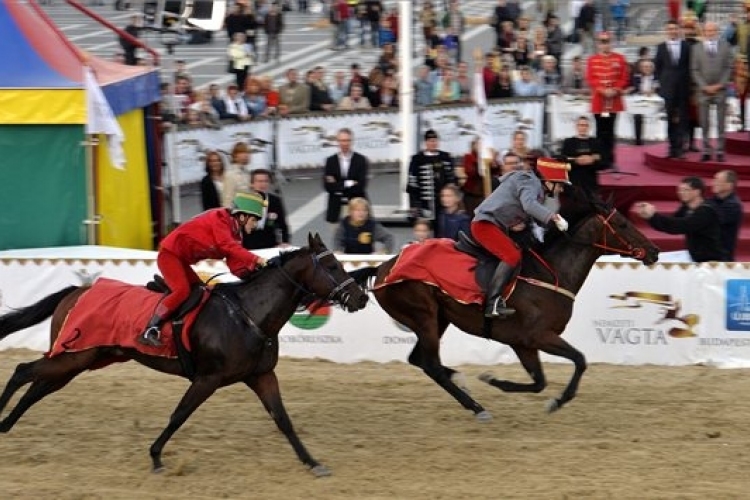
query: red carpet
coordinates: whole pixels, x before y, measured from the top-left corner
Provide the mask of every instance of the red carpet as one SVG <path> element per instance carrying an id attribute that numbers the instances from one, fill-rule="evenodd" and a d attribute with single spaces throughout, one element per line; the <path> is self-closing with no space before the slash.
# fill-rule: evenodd
<path id="1" fill-rule="evenodd" d="M 632 212 L 633 203 L 640 201 L 646 201 L 654 204 L 660 212 L 671 213 L 678 207 L 676 189 L 682 178 L 689 176 L 700 176 L 709 187 L 706 196 L 710 196 L 710 186 L 713 175 L 719 170 L 728 169 L 736 171 L 739 176 L 738 195 L 744 202 L 745 215 L 738 243 L 736 259 L 743 262 L 750 262 L 750 174 L 750 136 L 747 132 L 727 134 L 727 154 L 725 163 L 699 161 L 703 153 L 689 153 L 684 160 L 666 159 L 668 145 L 664 143 L 644 146 L 619 145 L 616 150 L 616 162 L 621 173 L 607 172 L 599 175 L 603 196 L 614 195 L 615 203 L 620 211 L 629 215 L 630 219 L 656 244 L 664 251 L 684 249 L 684 237 L 680 235 L 668 235 L 651 229 L 649 225 Z"/>

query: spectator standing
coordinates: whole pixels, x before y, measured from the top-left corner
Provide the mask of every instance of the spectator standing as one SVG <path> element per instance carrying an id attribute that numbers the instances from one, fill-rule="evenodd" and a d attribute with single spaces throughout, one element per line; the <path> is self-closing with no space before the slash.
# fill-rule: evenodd
<path id="1" fill-rule="evenodd" d="M 133 66 L 137 65 L 137 52 L 138 46 L 123 37 L 119 37 L 119 42 L 124 52 L 124 64 Z M 129 24 L 125 26 L 124 31 L 135 38 L 139 38 L 141 32 L 143 28 L 143 22 L 141 13 L 131 16 Z"/>
<path id="2" fill-rule="evenodd" d="M 330 14 L 330 20 L 334 28 L 334 41 L 333 50 L 348 49 L 348 27 L 350 16 L 350 8 L 346 0 L 331 0 L 334 2 L 331 7 Z"/>
<path id="3" fill-rule="evenodd" d="M 586 79 L 585 70 L 581 56 L 573 56 L 571 67 L 564 75 L 562 83 L 562 89 L 563 93 L 573 95 L 589 95 L 591 92 L 590 88 Z"/>
<path id="4" fill-rule="evenodd" d="M 465 208 L 468 214 L 473 217 L 474 211 L 484 198 L 483 179 L 480 173 L 480 154 L 478 150 L 479 139 L 475 138 L 471 143 L 470 151 L 464 155 L 462 163 L 463 175 L 463 179 L 461 179 L 461 188 L 463 195 L 463 200 Z"/>
<path id="5" fill-rule="evenodd" d="M 471 218 L 462 207 L 460 190 L 454 184 L 448 184 L 441 189 L 440 198 L 442 209 L 436 222 L 435 237 L 440 238 L 458 239 L 459 232 L 463 232 L 467 235 L 470 235 L 470 228 Z"/>
<path id="6" fill-rule="evenodd" d="M 737 181 L 737 175 L 735 171 L 729 170 L 723 170 L 715 174 L 713 179 L 712 190 L 714 195 L 708 202 L 718 211 L 721 237 L 721 243 L 726 255 L 727 261 L 734 261 L 737 241 L 743 217 L 743 208 L 740 200 L 736 193 Z"/>
<path id="7" fill-rule="evenodd" d="M 435 221 L 441 207 L 438 197 L 441 189 L 448 184 L 456 184 L 456 178 L 453 160 L 449 153 L 438 149 L 439 143 L 438 134 L 432 129 L 426 131 L 424 137 L 425 149 L 411 157 L 408 179 L 406 190 L 410 199 L 411 218 L 426 218 Z"/>
<path id="8" fill-rule="evenodd" d="M 624 111 L 623 95 L 630 82 L 627 62 L 624 56 L 612 51 L 610 34 L 602 31 L 597 38 L 599 52 L 588 59 L 586 76 L 589 85 L 592 90 L 591 110 L 595 117 L 597 139 L 602 151 L 602 160 L 607 167 L 612 167 L 615 163 L 615 125 L 618 112 Z"/>
<path id="9" fill-rule="evenodd" d="M 201 197 L 203 211 L 221 207 L 221 203 L 224 181 L 224 175 L 225 169 L 223 160 L 220 154 L 215 151 L 210 151 L 206 154 L 205 163 L 205 170 L 206 174 L 201 181 Z"/>
<path id="10" fill-rule="evenodd" d="M 691 152 L 700 152 L 695 143 L 695 129 L 700 127 L 698 97 L 698 90 L 696 82 L 692 79 L 692 72 L 689 81 L 688 119 L 687 128 L 687 140 L 686 149 Z M 691 15 L 683 16 L 682 25 L 684 36 L 690 50 L 690 56 L 692 58 L 693 48 L 701 43 L 698 37 L 698 32 L 695 18 Z"/>
<path id="11" fill-rule="evenodd" d="M 279 9 L 277 2 L 272 2 L 268 11 L 264 18 L 263 26 L 266 37 L 265 63 L 269 63 L 271 56 L 271 51 L 274 50 L 274 60 L 279 64 L 281 51 L 280 46 L 280 37 L 284 29 L 283 13 Z"/>
<path id="12" fill-rule="evenodd" d="M 383 6 L 381 0 L 361 0 L 359 5 L 364 7 L 360 18 L 361 30 L 361 35 L 360 42 L 363 47 L 365 44 L 365 27 L 369 28 L 370 42 L 372 47 L 376 47 L 380 46 L 379 36 L 381 17 L 383 10 Z"/>
<path id="13" fill-rule="evenodd" d="M 309 112 L 310 108 L 310 87 L 306 84 L 300 84 L 298 81 L 298 74 L 296 68 L 290 68 L 286 74 L 288 82 L 279 89 L 280 102 L 279 107 L 281 115 L 305 113 Z"/>
<path id="14" fill-rule="evenodd" d="M 250 189 L 264 195 L 266 199 L 266 205 L 263 216 L 252 233 L 243 235 L 242 246 L 249 250 L 289 246 L 290 234 L 283 202 L 281 198 L 275 194 L 270 192 L 271 180 L 271 172 L 265 169 L 255 169 L 250 174 Z"/>
<path id="15" fill-rule="evenodd" d="M 564 46 L 564 36 L 560 24 L 559 18 L 556 15 L 552 14 L 547 17 L 547 53 L 555 58 L 558 63 L 562 61 Z M 561 72 L 561 64 L 558 64 L 557 67 L 558 72 Z"/>
<path id="16" fill-rule="evenodd" d="M 234 35 L 238 33 L 246 33 L 246 25 L 245 27 L 246 19 L 244 15 L 243 16 L 244 6 L 239 3 L 235 3 L 225 19 L 224 25 L 228 40 L 234 40 Z"/>
<path id="17" fill-rule="evenodd" d="M 648 59 L 640 62 L 638 71 L 633 74 L 631 81 L 631 87 L 634 94 L 646 97 L 651 97 L 655 95 L 660 86 L 660 82 L 654 77 L 654 63 Z M 636 145 L 642 145 L 643 118 L 643 114 L 633 114 L 633 121 Z M 683 156 L 680 149 L 674 152 L 675 157 Z"/>
<path id="18" fill-rule="evenodd" d="M 368 199 L 366 192 L 369 163 L 366 157 L 353 151 L 353 135 L 350 129 L 342 128 L 337 132 L 337 141 L 339 145 L 339 152 L 327 158 L 324 169 L 323 180 L 323 185 L 328 195 L 326 214 L 326 221 L 336 225 L 341 219 L 341 207 L 353 199 L 358 198 Z"/>
<path id="19" fill-rule="evenodd" d="M 590 136 L 590 122 L 588 116 L 579 116 L 576 121 L 576 136 L 564 139 L 561 152 L 564 161 L 570 163 L 571 167 L 569 174 L 570 183 L 575 186 L 579 186 L 591 192 L 595 193 L 599 192 L 598 172 L 603 169 L 602 156 L 597 140 Z"/>
<path id="20" fill-rule="evenodd" d="M 615 21 L 615 36 L 618 44 L 625 44 L 625 33 L 628 23 L 628 9 L 630 5 L 630 0 L 611 0 L 610 6 L 612 19 Z"/>
<path id="21" fill-rule="evenodd" d="M 394 253 L 395 241 L 393 235 L 370 217 L 370 204 L 365 198 L 354 198 L 348 203 L 349 213 L 339 224 L 334 235 L 333 250 L 338 253 L 353 254 L 375 254 L 375 242 L 379 243 L 384 247 L 379 253 Z"/>
<path id="22" fill-rule="evenodd" d="M 719 216 L 714 206 L 705 201 L 703 197 L 705 186 L 702 180 L 696 177 L 686 177 L 681 182 L 677 191 L 678 197 L 682 204 L 672 217 L 656 213 L 655 207 L 651 204 L 642 202 L 637 204 L 637 214 L 648 221 L 653 228 L 669 234 L 685 234 L 687 249 L 693 262 L 724 261 L 726 256 L 721 243 L 720 221 Z"/>
<path id="23" fill-rule="evenodd" d="M 231 208 L 235 195 L 239 192 L 245 192 L 249 189 L 250 183 L 250 179 L 249 175 L 251 154 L 248 145 L 243 142 L 237 142 L 233 148 L 231 154 L 231 163 L 224 175 L 224 180 L 221 205 L 227 208 Z"/>
<path id="24" fill-rule="evenodd" d="M 679 26 L 676 20 L 672 19 L 666 23 L 665 30 L 668 39 L 658 45 L 654 61 L 655 77 L 659 82 L 659 94 L 664 100 L 667 123 L 667 133 L 669 144 L 668 158 L 684 158 L 684 149 L 688 133 L 688 110 L 690 94 L 690 47 L 687 41 L 679 39 Z"/>
<path id="25" fill-rule="evenodd" d="M 234 33 L 234 37 L 227 49 L 227 53 L 229 58 L 231 71 L 235 76 L 237 88 L 244 90 L 245 86 L 245 81 L 253 64 L 253 55 L 247 43 L 245 33 Z"/>
<path id="26" fill-rule="evenodd" d="M 720 162 L 725 161 L 724 154 L 727 87 L 731 73 L 732 65 L 732 51 L 729 43 L 718 38 L 718 25 L 714 22 L 707 22 L 704 27 L 704 43 L 694 45 L 691 52 L 690 60 L 692 77 L 697 86 L 700 119 L 701 127 L 703 131 L 703 153 L 701 161 L 711 161 L 713 149 L 708 134 L 710 129 L 709 118 L 709 109 L 712 105 L 716 105 L 716 127 L 718 139 L 716 145 L 716 160 Z"/>
<path id="27" fill-rule="evenodd" d="M 597 11 L 594 5 L 594 0 L 586 0 L 580 8 L 578 15 L 575 19 L 575 28 L 578 38 L 583 50 L 584 55 L 594 53 L 594 34 Z"/>

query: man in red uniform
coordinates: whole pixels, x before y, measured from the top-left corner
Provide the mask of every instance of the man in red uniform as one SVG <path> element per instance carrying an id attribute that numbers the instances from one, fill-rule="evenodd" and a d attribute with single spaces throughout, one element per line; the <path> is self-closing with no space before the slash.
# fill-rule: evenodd
<path id="1" fill-rule="evenodd" d="M 614 167 L 615 127 L 617 113 L 624 110 L 623 93 L 629 84 L 629 75 L 628 64 L 624 56 L 611 50 L 611 38 L 609 32 L 600 32 L 597 37 L 599 52 L 588 58 L 586 72 L 586 79 L 592 92 L 591 105 L 596 124 L 596 137 L 602 151 L 602 162 L 605 167 Z"/>
<path id="2" fill-rule="evenodd" d="M 259 193 L 239 193 L 235 196 L 232 209 L 219 208 L 206 211 L 183 224 L 173 231 L 162 241 L 157 258 L 157 264 L 171 292 L 165 296 L 159 304 L 145 331 L 139 336 L 138 341 L 142 344 L 156 347 L 161 346 L 160 335 L 160 325 L 188 298 L 193 285 L 202 282 L 190 265 L 205 259 L 225 259 L 231 273 L 240 278 L 245 277 L 257 268 L 266 265 L 266 260 L 251 253 L 242 247 L 242 232 L 251 233 L 263 215 L 265 200 Z"/>

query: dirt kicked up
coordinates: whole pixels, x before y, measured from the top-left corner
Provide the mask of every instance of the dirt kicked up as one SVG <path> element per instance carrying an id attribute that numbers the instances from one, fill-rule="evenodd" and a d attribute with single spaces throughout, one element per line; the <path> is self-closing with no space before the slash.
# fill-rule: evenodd
<path id="1" fill-rule="evenodd" d="M 593 364 L 585 374 L 578 399 L 553 416 L 544 412 L 546 400 L 560 392 L 573 367 L 566 364 L 546 364 L 550 387 L 540 395 L 505 394 L 475 379 L 487 367 L 463 366 L 473 395 L 495 416 L 490 423 L 479 423 L 418 370 L 405 364 L 369 364 L 337 365 L 325 362 L 282 359 L 278 371 L 285 403 L 302 439 L 314 457 L 332 469 L 333 476 L 316 480 L 297 460 L 291 448 L 250 390 L 240 385 L 220 391 L 204 405 L 164 449 L 165 473 L 152 475 L 148 448 L 167 422 L 187 383 L 130 363 L 82 375 L 69 386 L 34 406 L 8 435 L 0 435 L 0 496 L 11 499 L 186 499 L 420 499 L 708 499 L 750 498 L 750 372 L 702 367 L 622 367 Z M 40 355 L 29 350 L 0 351 L 0 379 L 7 380 L 17 363 L 34 360 Z M 519 365 L 493 367 L 494 374 L 520 381 L 527 379 Z"/>

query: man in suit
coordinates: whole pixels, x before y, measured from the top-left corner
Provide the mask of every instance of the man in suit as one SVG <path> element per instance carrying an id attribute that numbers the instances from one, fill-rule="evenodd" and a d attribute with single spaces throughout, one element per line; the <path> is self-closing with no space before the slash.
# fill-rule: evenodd
<path id="1" fill-rule="evenodd" d="M 708 138 L 709 124 L 709 110 L 711 105 L 715 105 L 717 112 L 717 127 L 716 161 L 724 162 L 725 125 L 726 107 L 726 89 L 730 78 L 732 62 L 732 52 L 729 43 L 718 37 L 718 24 L 714 22 L 706 22 L 704 29 L 704 42 L 693 46 L 691 54 L 691 73 L 697 87 L 701 127 L 703 131 L 703 153 L 701 161 L 710 161 L 712 157 L 712 145 Z"/>
<path id="2" fill-rule="evenodd" d="M 333 224 L 339 224 L 341 216 L 341 207 L 351 199 L 359 197 L 367 199 L 366 189 L 369 163 L 366 157 L 352 150 L 353 133 L 349 128 L 341 128 L 337 134 L 337 139 L 340 149 L 338 153 L 327 158 L 324 170 L 323 184 L 325 189 L 329 194 L 326 213 L 326 221 Z"/>
<path id="3" fill-rule="evenodd" d="M 669 143 L 668 158 L 683 158 L 687 132 L 688 114 L 690 70 L 690 47 L 686 41 L 680 39 L 678 20 L 670 19 L 666 24 L 666 29 L 667 40 L 658 45 L 654 62 L 656 79 L 659 83 L 659 95 L 664 99 L 667 118 L 667 132 Z"/>
<path id="4" fill-rule="evenodd" d="M 243 234 L 242 244 L 245 249 L 252 250 L 288 246 L 290 241 L 290 233 L 286 218 L 285 210 L 282 199 L 278 196 L 270 192 L 271 180 L 271 172 L 264 169 L 254 169 L 250 175 L 250 186 L 252 190 L 263 194 L 266 199 L 266 205 L 263 216 L 258 223 L 255 230 L 248 234 Z"/>

